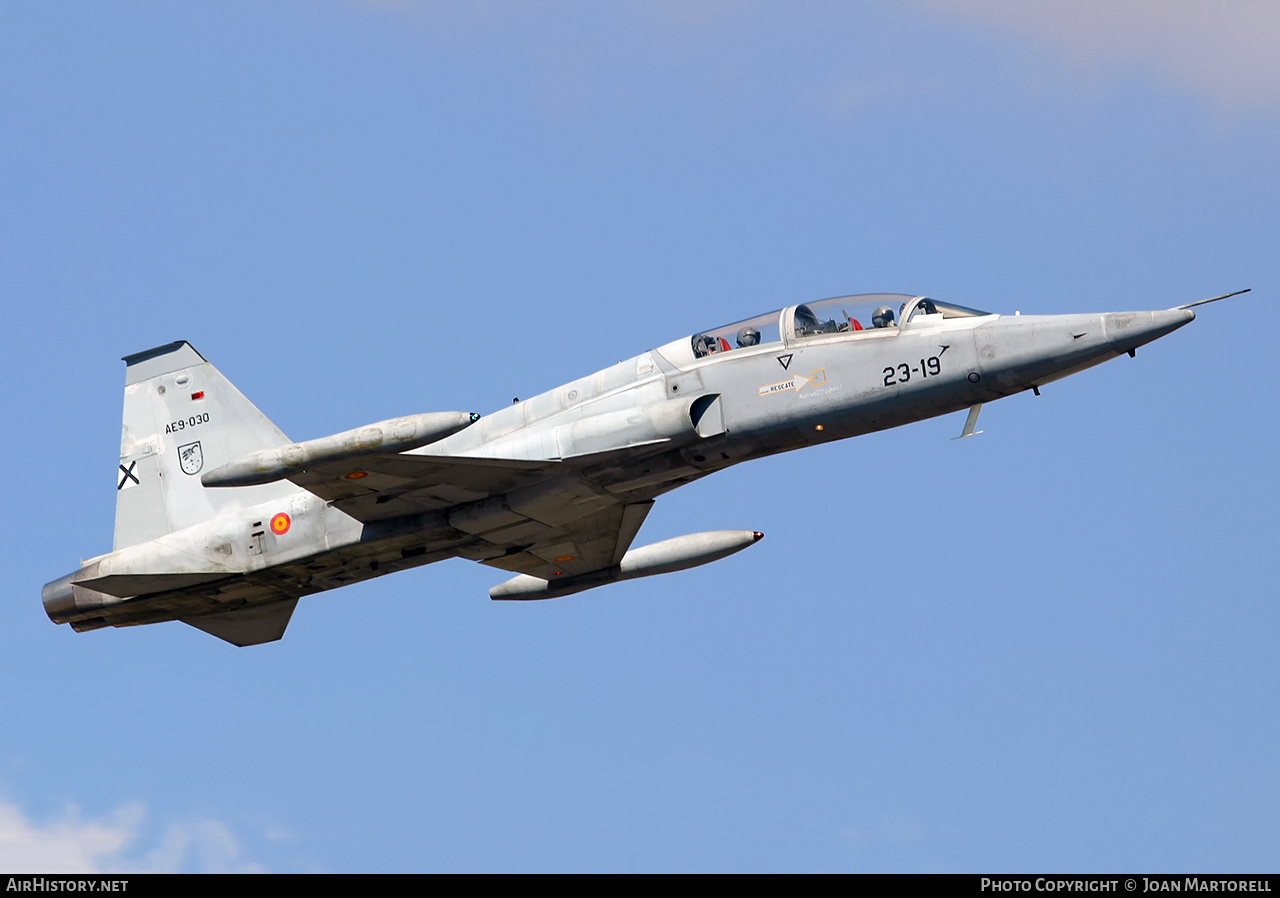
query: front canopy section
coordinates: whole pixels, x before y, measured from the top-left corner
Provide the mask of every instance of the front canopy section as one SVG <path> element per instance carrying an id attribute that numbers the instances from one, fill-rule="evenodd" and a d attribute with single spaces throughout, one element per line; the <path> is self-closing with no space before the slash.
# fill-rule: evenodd
<path id="1" fill-rule="evenodd" d="M 803 339 L 836 334 L 853 334 L 870 330 L 893 328 L 897 325 L 903 308 L 917 298 L 906 294 L 864 294 L 830 298 L 796 306 L 783 312 L 788 339 Z"/>
<path id="2" fill-rule="evenodd" d="M 892 332 L 907 324 L 916 325 L 935 324 L 945 320 L 985 316 L 989 313 L 954 304 L 941 302 L 925 297 L 916 297 L 900 294 L 866 294 L 828 299 L 800 305 L 783 312 L 783 327 L 785 338 L 789 342 L 839 334 L 879 333 Z"/>

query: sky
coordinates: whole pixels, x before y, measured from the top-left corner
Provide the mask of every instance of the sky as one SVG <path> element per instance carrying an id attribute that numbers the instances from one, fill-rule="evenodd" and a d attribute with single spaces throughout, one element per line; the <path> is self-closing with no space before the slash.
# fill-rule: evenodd
<path id="1" fill-rule="evenodd" d="M 0 5 L 0 286 L 8 485 L 0 553 L 7 576 L 0 616 L 0 870 L 49 872 L 244 871 L 1274 872 L 1280 836 L 1276 552 L 1277 330 L 1280 218 L 1280 9 L 1268 0 L 773 2 L 242 2 L 138 3 Z M 963 414 L 742 465 L 661 498 L 636 544 L 714 528 L 764 530 L 763 543 L 716 564 L 540 603 L 489 602 L 504 573 L 457 559 L 303 600 L 283 641 L 239 650 L 179 622 L 78 634 L 44 616 L 39 588 L 110 548 L 125 355 L 182 338 L 192 343 L 293 439 L 307 440 L 406 413 L 452 410 L 487 413 L 677 338 L 794 303 L 849 293 L 904 292 L 1010 314 L 1162 309 L 1246 287 L 1254 292 L 1200 309 L 1198 321 L 1136 354 L 984 409 L 981 437 L 955 442 Z"/>

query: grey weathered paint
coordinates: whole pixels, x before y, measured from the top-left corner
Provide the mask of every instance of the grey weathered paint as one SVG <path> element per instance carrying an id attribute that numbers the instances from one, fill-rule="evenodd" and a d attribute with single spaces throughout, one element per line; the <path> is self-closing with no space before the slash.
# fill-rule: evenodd
<path id="1" fill-rule="evenodd" d="M 45 586 L 43 602 L 52 620 L 84 630 L 178 619 L 242 646 L 281 638 L 298 597 L 454 556 L 476 560 L 519 575 L 493 590 L 494 597 L 547 597 L 714 560 L 753 543 L 748 530 L 695 535 L 627 551 L 656 496 L 737 462 L 963 410 L 1040 385 L 1126 353 L 1193 320 L 1189 307 L 1164 311 L 1046 316 L 919 317 L 906 319 L 920 300 L 907 301 L 901 327 L 797 337 L 788 308 L 780 313 L 777 341 L 696 358 L 687 337 L 506 408 L 466 426 L 475 417 L 459 412 L 413 416 L 295 445 L 186 342 L 128 356 L 120 471 L 133 470 L 139 482 L 121 476 L 114 551 Z M 940 355 L 939 374 L 888 383 L 887 369 Z M 181 468 L 177 448 L 199 440 L 201 477 Z M 194 420 L 198 412 L 210 418 L 168 434 L 173 422 Z"/>

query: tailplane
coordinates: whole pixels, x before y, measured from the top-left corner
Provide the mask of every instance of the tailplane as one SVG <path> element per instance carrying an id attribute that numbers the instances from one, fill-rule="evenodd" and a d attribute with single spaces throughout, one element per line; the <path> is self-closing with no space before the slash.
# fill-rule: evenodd
<path id="1" fill-rule="evenodd" d="M 234 508 L 288 496 L 300 491 L 288 482 L 231 490 L 207 490 L 202 486 L 199 474 L 256 451 L 288 444 L 288 437 L 185 340 L 124 357 L 127 365 L 120 464 L 117 473 L 117 503 L 114 544 L 115 551 L 155 539 L 212 518 Z"/>

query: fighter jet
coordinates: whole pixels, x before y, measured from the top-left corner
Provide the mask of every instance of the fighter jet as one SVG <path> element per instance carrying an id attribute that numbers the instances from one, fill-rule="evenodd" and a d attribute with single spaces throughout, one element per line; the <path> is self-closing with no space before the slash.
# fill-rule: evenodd
<path id="1" fill-rule="evenodd" d="M 188 343 L 180 341 L 125 357 L 126 378 L 113 551 L 44 586 L 43 603 L 49 617 L 78 631 L 179 620 L 241 647 L 281 639 L 300 597 L 449 558 L 467 558 L 516 575 L 490 590 L 493 600 L 552 599 L 632 578 L 672 572 L 724 558 L 761 540 L 756 530 L 728 530 L 685 535 L 639 548 L 630 548 L 658 496 L 734 464 L 968 409 L 960 436 L 973 436 L 982 404 L 1046 384 L 1128 353 L 1193 321 L 1194 307 L 1224 296 L 1159 311 L 1004 316 L 920 296 L 869 293 L 800 304 L 687 336 L 482 418 L 468 412 L 427 412 L 295 444 Z"/>

